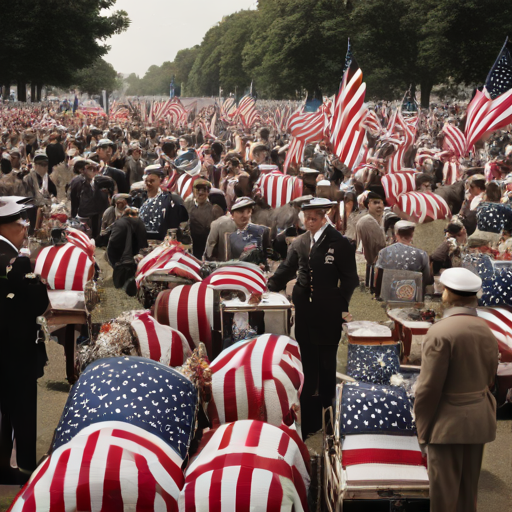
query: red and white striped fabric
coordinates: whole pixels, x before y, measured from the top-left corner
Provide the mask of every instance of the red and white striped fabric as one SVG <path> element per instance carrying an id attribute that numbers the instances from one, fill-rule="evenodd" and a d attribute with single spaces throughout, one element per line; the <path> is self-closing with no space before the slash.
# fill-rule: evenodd
<path id="1" fill-rule="evenodd" d="M 83 291 L 88 280 L 92 279 L 94 272 L 94 261 L 91 260 L 87 253 L 73 244 L 68 242 L 64 245 L 47 247 L 41 250 L 36 260 L 35 269 L 35 273 L 47 282 L 51 290 Z"/>
<path id="2" fill-rule="evenodd" d="M 259 113 L 256 107 L 256 101 L 251 95 L 247 95 L 240 99 L 239 104 L 237 110 L 237 114 L 240 120 L 246 129 L 250 129 L 259 117 Z"/>
<path id="3" fill-rule="evenodd" d="M 464 133 L 457 127 L 451 124 L 446 123 L 443 128 L 442 132 L 444 133 L 443 145 L 443 149 L 452 151 L 457 158 L 461 158 L 465 155 L 466 143 L 466 139 Z"/>
<path id="4" fill-rule="evenodd" d="M 190 174 L 185 173 L 177 178 L 175 186 L 175 192 L 179 194 L 184 201 L 188 198 L 193 196 L 193 187 L 194 181 L 200 177 L 200 175 L 191 176 Z"/>
<path id="5" fill-rule="evenodd" d="M 230 123 L 236 114 L 237 106 L 236 108 L 236 103 L 234 98 L 226 98 L 221 107 L 221 119 L 226 122 Z"/>
<path id="6" fill-rule="evenodd" d="M 306 113 L 303 106 L 290 116 L 288 124 L 288 130 L 292 137 L 283 168 L 286 174 L 289 165 L 299 165 L 302 161 L 305 146 L 307 143 L 319 141 L 326 136 L 329 128 L 328 106 L 324 103 L 316 112 L 310 113 Z"/>
<path id="7" fill-rule="evenodd" d="M 185 481 L 181 468 L 183 460 L 173 449 L 156 436 L 129 423 L 108 421 L 94 424 L 84 429 L 70 441 L 56 449 L 36 470 L 11 505 L 9 512 L 52 512 L 101 510 L 106 511 L 131 510 L 139 512 L 176 512 L 178 508 L 178 498 Z"/>
<path id="8" fill-rule="evenodd" d="M 255 294 L 259 295 L 263 294 L 266 290 L 267 281 L 259 267 L 251 263 L 245 262 L 238 262 L 233 264 L 222 266 L 213 272 L 203 280 L 203 283 L 210 285 L 213 288 L 219 290 L 236 290 L 244 292 L 247 295 Z"/>
<path id="9" fill-rule="evenodd" d="M 240 511 L 263 512 L 304 512 L 308 511 L 307 496 L 310 480 L 308 471 L 309 457 L 301 440 L 289 429 L 283 429 L 258 421 L 242 420 L 219 427 L 201 452 L 186 470 L 185 485 L 179 496 L 179 512 L 221 512 Z"/>
<path id="10" fill-rule="evenodd" d="M 406 167 L 404 160 L 405 153 L 414 142 L 416 131 L 416 125 L 410 121 L 406 122 L 401 113 L 397 109 L 390 119 L 388 125 L 388 131 L 386 136 L 390 142 L 398 142 L 396 151 L 387 161 L 387 173 L 389 174 L 401 171 L 403 167 Z M 412 120 L 417 122 L 417 117 Z"/>
<path id="11" fill-rule="evenodd" d="M 346 485 L 387 485 L 399 484 L 410 485 L 428 485 L 428 475 L 426 467 L 426 460 L 422 454 L 416 437 L 410 436 L 376 435 L 366 434 L 364 435 L 349 435 L 344 438 L 342 450 L 342 463 Z"/>
<path id="12" fill-rule="evenodd" d="M 169 290 L 162 291 L 157 297 L 155 304 L 155 317 L 158 322 L 176 329 L 184 335 L 193 351 L 201 341 L 205 344 L 209 357 L 212 358 L 212 342 L 211 331 L 213 326 L 214 308 L 214 290 L 205 283 L 197 283 L 193 285 L 182 285 Z"/>
<path id="13" fill-rule="evenodd" d="M 361 127 L 370 132 L 374 136 L 380 136 L 384 134 L 384 129 L 380 120 L 377 114 L 374 110 L 367 110 L 366 114 L 364 118 L 361 123 Z"/>
<path id="14" fill-rule="evenodd" d="M 294 423 L 296 416 L 294 408 L 298 407 L 304 379 L 298 343 L 287 336 L 272 334 L 265 334 L 250 340 L 242 340 L 222 352 L 211 364 L 213 397 L 208 408 L 208 415 L 214 426 L 225 423 L 245 419 L 260 420 L 278 426 L 284 423 L 289 426 Z"/>
<path id="15" fill-rule="evenodd" d="M 473 99 L 467 109 L 467 118 L 465 127 L 466 147 L 466 152 L 470 151 L 476 142 L 486 134 L 497 130 L 506 126 L 512 122 L 512 88 L 491 101 L 489 96 L 485 87 L 483 92 L 477 90 Z"/>
<path id="16" fill-rule="evenodd" d="M 284 175 L 278 171 L 269 173 L 261 176 L 258 181 L 258 185 L 261 191 L 262 196 L 267 202 L 271 208 L 278 208 L 303 195 L 303 182 L 298 176 Z"/>
<path id="17" fill-rule="evenodd" d="M 362 81 L 363 77 L 361 69 L 353 70 L 350 66 L 344 74 L 340 88 L 334 104 L 334 111 L 330 123 L 330 140 L 333 148 L 333 152 L 347 167 L 352 168 L 356 162 L 365 134 L 365 128 L 361 127 L 361 123 L 366 116 L 367 109 L 364 106 L 364 101 L 366 88 L 366 84 Z"/>
<path id="18" fill-rule="evenodd" d="M 387 205 L 391 207 L 397 203 L 400 195 L 404 193 L 414 191 L 416 187 L 415 177 L 417 173 L 411 170 L 407 172 L 403 171 L 396 173 L 386 175 L 382 177 L 381 182 L 384 189 Z"/>
<path id="19" fill-rule="evenodd" d="M 401 195 L 398 200 L 398 207 L 406 214 L 414 218 L 416 223 L 424 223 L 427 219 L 431 220 L 446 219 L 451 218 L 451 212 L 449 207 L 445 200 L 440 196 L 429 192 L 408 192 Z"/>
<path id="20" fill-rule="evenodd" d="M 512 308 L 505 306 L 501 306 L 499 307 L 481 307 L 476 309 L 477 314 L 480 318 L 484 319 L 498 341 L 498 346 L 501 357 L 501 362 L 512 362 Z"/>
<path id="21" fill-rule="evenodd" d="M 184 335 L 178 331 L 168 326 L 160 324 L 156 319 L 151 316 L 149 311 L 141 311 L 135 313 L 131 326 L 139 342 L 140 351 L 142 356 L 172 367 L 182 366 L 192 353 L 188 342 Z"/>
<path id="22" fill-rule="evenodd" d="M 139 288 L 144 278 L 156 272 L 183 277 L 198 282 L 202 279 L 200 275 L 201 263 L 198 259 L 184 250 L 182 245 L 176 242 L 169 244 L 162 244 L 156 248 L 139 262 L 136 274 L 136 283 Z"/>
<path id="23" fill-rule="evenodd" d="M 96 248 L 94 240 L 89 238 L 85 233 L 74 228 L 68 227 L 66 229 L 66 233 L 67 241 L 72 244 L 83 250 L 89 257 L 94 262 L 94 253 Z"/>
<path id="24" fill-rule="evenodd" d="M 435 148 L 419 148 L 416 154 L 415 161 L 417 168 L 421 168 L 423 165 L 426 159 L 434 159 L 437 154 L 439 150 Z"/>

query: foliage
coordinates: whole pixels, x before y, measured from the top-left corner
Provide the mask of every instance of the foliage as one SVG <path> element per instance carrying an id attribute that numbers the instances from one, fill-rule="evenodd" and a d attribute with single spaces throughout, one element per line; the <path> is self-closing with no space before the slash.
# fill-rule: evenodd
<path id="1" fill-rule="evenodd" d="M 99 58 L 90 66 L 77 71 L 74 76 L 74 85 L 82 92 L 88 93 L 90 95 L 100 95 L 103 89 L 110 92 L 121 87 L 122 82 L 118 77 L 117 73 L 111 64 L 107 63 L 104 59 Z"/>
<path id="2" fill-rule="evenodd" d="M 103 42 L 108 38 L 125 30 L 129 24 L 127 13 L 121 10 L 104 15 L 101 11 L 115 6 L 116 0 L 17 0 L 12 2 L 4 2 L 2 9 L 3 24 L 0 33 L 0 82 L 6 84 L 14 81 L 43 83 L 49 85 L 68 86 L 72 84 L 77 70 L 89 67 L 99 58 L 106 54 L 110 47 Z"/>

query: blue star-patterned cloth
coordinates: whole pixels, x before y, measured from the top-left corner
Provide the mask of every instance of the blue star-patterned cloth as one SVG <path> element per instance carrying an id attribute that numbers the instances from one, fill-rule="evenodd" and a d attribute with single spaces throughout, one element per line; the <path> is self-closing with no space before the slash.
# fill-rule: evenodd
<path id="1" fill-rule="evenodd" d="M 359 345 L 349 344 L 348 349 L 347 374 L 358 381 L 363 382 L 388 385 L 390 381 L 391 376 L 398 373 L 400 369 L 399 352 L 398 345 L 379 345 L 375 346 L 369 345 Z"/>
<path id="2" fill-rule="evenodd" d="M 130 356 L 130 357 L 100 359 L 89 365 L 82 374 L 69 395 L 64 411 L 57 428 L 53 446 L 54 450 L 72 439 L 76 434 L 89 425 L 105 421 L 118 421 L 130 423 L 156 435 L 176 451 L 184 459 L 194 433 L 196 408 L 198 400 L 196 387 L 183 375 L 169 367 L 148 359 Z"/>
<path id="3" fill-rule="evenodd" d="M 411 412 L 412 406 L 404 388 L 356 382 L 354 383 L 344 383 L 342 393 L 340 419 L 342 433 L 346 435 L 351 434 L 390 434 L 415 435 L 416 429 Z"/>
<path id="4" fill-rule="evenodd" d="M 477 228 L 481 231 L 496 233 L 500 234 L 502 230 L 512 230 L 512 210 L 508 205 L 497 203 L 482 202 L 477 209 Z"/>
<path id="5" fill-rule="evenodd" d="M 156 197 L 147 199 L 141 207 L 139 211 L 139 216 L 143 221 L 148 232 L 158 232 L 163 219 L 164 219 L 166 208 L 164 202 L 167 196 L 163 193 L 159 193 Z"/>
<path id="6" fill-rule="evenodd" d="M 512 268 L 503 268 L 495 273 L 492 279 L 487 279 L 483 281 L 482 288 L 482 295 L 478 303 L 483 306 L 492 306 L 507 305 L 512 306 Z"/>
<path id="7" fill-rule="evenodd" d="M 257 248 L 262 249 L 263 245 L 263 236 L 265 232 L 265 227 L 263 226 L 249 223 L 245 229 L 235 231 L 229 235 L 229 241 L 231 252 L 231 258 L 238 259 L 243 252 L 249 248 Z"/>
<path id="8" fill-rule="evenodd" d="M 461 260 L 461 266 L 469 270 L 480 277 L 483 280 L 490 279 L 494 279 L 495 270 L 490 255 L 483 253 L 468 253 L 463 256 Z"/>
<path id="9" fill-rule="evenodd" d="M 400 243 L 394 243 L 380 251 L 376 265 L 379 268 L 386 269 L 405 270 L 422 272 L 429 265 L 428 254 L 424 251 L 415 247 Z"/>

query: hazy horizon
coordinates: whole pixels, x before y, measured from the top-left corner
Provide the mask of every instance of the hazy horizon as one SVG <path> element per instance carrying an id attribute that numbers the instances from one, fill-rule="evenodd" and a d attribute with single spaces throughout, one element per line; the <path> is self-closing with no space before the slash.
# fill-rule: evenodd
<path id="1" fill-rule="evenodd" d="M 178 2 L 171 0 L 147 0 L 143 3 L 139 0 L 117 0 L 113 10 L 125 10 L 132 23 L 126 31 L 105 41 L 112 49 L 104 56 L 105 60 L 113 65 L 118 73 L 128 74 L 135 73 L 142 78 L 151 65 L 161 66 L 164 61 L 173 61 L 178 51 L 201 43 L 205 33 L 225 16 L 244 9 L 256 8 L 257 0 L 217 0 L 213 2 L 209 0 L 188 0 L 188 2 Z"/>

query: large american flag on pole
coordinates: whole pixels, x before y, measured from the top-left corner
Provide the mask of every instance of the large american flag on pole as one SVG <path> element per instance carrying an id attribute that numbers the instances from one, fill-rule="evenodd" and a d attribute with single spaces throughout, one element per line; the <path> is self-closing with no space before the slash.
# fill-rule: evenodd
<path id="1" fill-rule="evenodd" d="M 133 510 L 139 512 L 177 512 L 179 494 L 184 484 L 184 477 L 181 468 L 183 460 L 175 451 L 158 437 L 128 422 L 106 421 L 91 425 L 81 431 L 67 443 L 56 449 L 35 471 L 27 484 L 20 492 L 10 507 L 9 512 L 51 512 L 104 510 L 109 511 Z"/>
<path id="2" fill-rule="evenodd" d="M 211 363 L 213 400 L 209 403 L 209 417 L 214 425 L 245 419 L 260 420 L 278 426 L 282 424 L 292 425 L 296 418 L 295 408 L 299 408 L 299 400 L 304 380 L 299 348 L 297 342 L 286 336 L 266 333 L 251 340 L 242 340 L 225 350 Z"/>
<path id="3" fill-rule="evenodd" d="M 349 40 L 342 82 L 334 104 L 330 127 L 330 139 L 334 153 L 347 167 L 352 168 L 356 161 L 365 136 L 365 130 L 361 125 L 361 121 L 365 118 L 366 112 L 364 102 L 366 86 L 363 80 L 362 72 L 352 55 Z"/>
<path id="4" fill-rule="evenodd" d="M 488 74 L 483 91 L 477 91 L 467 110 L 467 117 L 465 129 L 466 145 L 466 152 L 470 151 L 476 142 L 486 134 L 504 127 L 512 122 L 512 57 L 508 37 L 495 63 Z"/>
<path id="5" fill-rule="evenodd" d="M 308 512 L 307 494 L 310 482 L 309 472 L 309 456 L 303 443 L 291 429 L 277 427 L 260 421 L 242 420 L 219 427 L 201 452 L 187 469 L 185 483 L 179 499 L 179 507 L 182 512 L 280 511 L 285 512 Z"/>
<path id="6" fill-rule="evenodd" d="M 240 99 L 239 104 L 237 110 L 237 114 L 240 120 L 246 129 L 250 129 L 259 117 L 259 113 L 256 107 L 256 99 L 249 95 L 247 95 Z"/>

